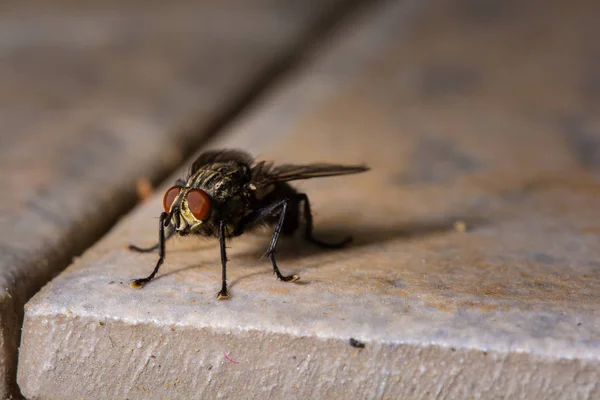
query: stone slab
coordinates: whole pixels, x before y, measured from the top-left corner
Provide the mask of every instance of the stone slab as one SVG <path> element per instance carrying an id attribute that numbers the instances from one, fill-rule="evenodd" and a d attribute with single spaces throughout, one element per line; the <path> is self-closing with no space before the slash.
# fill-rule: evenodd
<path id="1" fill-rule="evenodd" d="M 0 270 L 0 399 L 16 392 L 17 352 L 24 304 L 40 287 L 69 263 L 72 257 L 93 243 L 136 201 L 136 182 L 143 177 L 155 183 L 163 179 L 204 141 L 215 123 L 225 118 L 259 81 L 265 83 L 265 74 L 314 33 L 315 27 L 341 6 L 343 2 L 231 1 L 113 2 L 52 1 L 3 2 L 0 6 Z"/>
<path id="2" fill-rule="evenodd" d="M 271 93 L 212 147 L 235 146 L 279 162 L 366 162 L 374 169 L 363 175 L 299 182 L 297 187 L 309 194 L 314 209 L 316 235 L 332 240 L 352 233 L 355 242 L 345 250 L 323 251 L 296 239 L 283 241 L 278 249 L 281 270 L 302 276 L 295 285 L 275 281 L 268 260 L 260 259 L 270 238 L 267 231 L 232 240 L 228 254 L 231 297 L 227 302 L 215 300 L 220 277 L 218 244 L 207 240 L 175 239 L 167 247 L 167 259 L 157 279 L 140 290 L 130 288 L 129 280 L 150 273 L 157 255 L 127 252 L 126 243 L 152 244 L 156 238 L 161 194 L 136 210 L 27 304 L 20 359 L 19 383 L 28 398 L 59 399 L 67 396 L 94 399 L 127 398 L 429 398 L 598 399 L 600 374 L 600 224 L 597 208 L 600 186 L 596 161 L 600 141 L 595 63 L 598 47 L 598 2 L 486 2 L 482 1 L 387 2 L 351 23 L 318 52 L 313 61 Z M 365 343 L 363 350 L 350 346 L 350 337 Z"/>

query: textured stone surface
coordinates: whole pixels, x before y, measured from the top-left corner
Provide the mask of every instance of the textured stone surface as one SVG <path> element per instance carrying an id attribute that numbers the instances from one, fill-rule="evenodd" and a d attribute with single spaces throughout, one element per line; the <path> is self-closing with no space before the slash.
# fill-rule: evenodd
<path id="1" fill-rule="evenodd" d="M 190 153 L 205 139 L 207 129 L 226 114 L 271 67 L 314 30 L 314 24 L 330 11 L 334 2 L 260 1 L 197 2 L 129 2 L 126 6 L 117 1 L 85 4 L 77 1 L 33 2 L 3 2 L 0 6 L 0 310 L 0 399 L 15 391 L 17 352 L 24 303 L 47 281 L 70 262 L 71 257 L 89 245 L 135 202 L 136 180 L 143 177 L 156 181 L 181 163 L 182 155 Z"/>
<path id="2" fill-rule="evenodd" d="M 257 398 L 598 398 L 600 373 L 600 224 L 597 207 L 600 193 L 595 145 L 599 140 L 595 64 L 598 52 L 597 2 L 502 2 L 457 1 L 384 3 L 378 10 L 352 23 L 293 78 L 282 84 L 213 146 L 237 146 L 278 162 L 368 162 L 374 169 L 365 175 L 300 182 L 297 187 L 309 194 L 314 208 L 316 235 L 333 240 L 352 233 L 356 241 L 345 250 L 323 251 L 296 239 L 281 242 L 278 254 L 282 271 L 302 276 L 296 285 L 275 281 L 268 260 L 260 260 L 269 238 L 268 233 L 249 235 L 229 243 L 231 300 L 216 301 L 220 273 L 218 245 L 211 241 L 175 238 L 167 247 L 167 260 L 157 279 L 139 291 L 128 286 L 129 279 L 146 275 L 154 265 L 156 254 L 137 255 L 124 250 L 125 243 L 154 243 L 160 196 L 140 207 L 27 304 L 19 370 L 19 384 L 30 398 L 188 398 L 192 397 Z M 365 349 L 354 349 L 347 341 L 352 337 L 365 343 Z"/>

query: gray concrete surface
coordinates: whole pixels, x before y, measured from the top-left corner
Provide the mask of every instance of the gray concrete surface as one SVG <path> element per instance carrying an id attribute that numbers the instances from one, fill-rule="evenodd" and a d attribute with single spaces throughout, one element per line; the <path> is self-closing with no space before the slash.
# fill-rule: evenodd
<path id="1" fill-rule="evenodd" d="M 319 51 L 314 60 L 258 104 L 212 147 L 237 146 L 277 162 L 367 162 L 374 170 L 362 175 L 301 182 L 296 186 L 310 195 L 317 236 L 332 240 L 352 233 L 356 241 L 346 249 L 324 252 L 296 238 L 282 242 L 278 252 L 281 271 L 302 276 L 296 284 L 275 281 L 268 260 L 260 260 L 269 239 L 268 231 L 231 240 L 229 254 L 230 300 L 216 301 L 220 275 L 218 244 L 207 240 L 175 239 L 167 247 L 167 260 L 157 279 L 138 291 L 128 285 L 129 280 L 150 273 L 157 254 L 135 254 L 125 250 L 126 243 L 153 244 L 162 192 L 132 213 L 27 304 L 20 356 L 19 384 L 31 399 L 194 398 L 429 398 L 594 399 L 599 397 L 600 363 L 600 238 L 598 166 L 595 162 L 599 141 L 594 62 L 597 2 L 510 2 L 499 5 L 469 1 L 389 3 L 353 22 Z M 351 347 L 350 337 L 364 342 L 364 350 Z"/>

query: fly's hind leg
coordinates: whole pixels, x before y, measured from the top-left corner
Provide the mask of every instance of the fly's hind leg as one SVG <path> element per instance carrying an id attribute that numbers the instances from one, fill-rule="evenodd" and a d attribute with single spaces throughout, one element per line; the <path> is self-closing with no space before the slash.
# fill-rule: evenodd
<path id="1" fill-rule="evenodd" d="M 310 242 L 317 245 L 322 247 L 331 249 L 340 248 L 352 241 L 352 237 L 348 236 L 341 241 L 336 243 L 329 243 L 318 239 L 313 236 L 313 224 L 312 215 L 309 200 L 307 194 L 302 193 L 297 196 L 299 205 L 303 200 L 304 205 L 305 233 L 305 239 Z"/>
<path id="2" fill-rule="evenodd" d="M 277 278 L 285 282 L 292 282 L 301 278 L 297 275 L 282 275 L 279 269 L 275 257 L 275 250 L 284 225 L 289 200 L 285 199 L 276 202 L 259 210 L 255 213 L 249 216 L 245 223 L 254 224 L 264 220 L 279 210 L 281 211 L 273 232 L 271 241 L 265 256 L 268 256 L 272 263 L 274 273 L 276 274 Z"/>
<path id="3" fill-rule="evenodd" d="M 285 282 L 292 282 L 298 280 L 300 277 L 297 275 L 288 275 L 286 276 L 282 275 L 278 268 L 275 258 L 275 251 L 277 243 L 279 239 L 284 222 L 286 214 L 288 200 L 283 200 L 271 206 L 273 212 L 278 208 L 281 208 L 280 217 L 275 227 L 269 247 L 267 253 L 272 262 L 274 272 L 279 279 Z"/>

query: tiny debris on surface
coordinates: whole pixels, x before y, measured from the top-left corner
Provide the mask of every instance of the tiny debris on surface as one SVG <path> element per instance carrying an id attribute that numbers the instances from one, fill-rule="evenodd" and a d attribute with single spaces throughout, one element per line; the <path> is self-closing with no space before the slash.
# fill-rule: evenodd
<path id="1" fill-rule="evenodd" d="M 353 338 L 350 338 L 349 341 L 350 345 L 355 348 L 359 348 L 360 349 L 365 348 L 365 344 L 364 343 L 357 340 Z"/>

